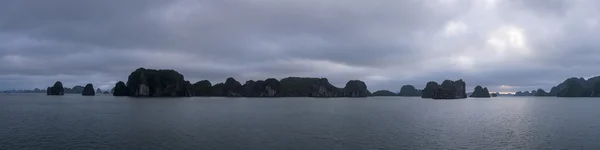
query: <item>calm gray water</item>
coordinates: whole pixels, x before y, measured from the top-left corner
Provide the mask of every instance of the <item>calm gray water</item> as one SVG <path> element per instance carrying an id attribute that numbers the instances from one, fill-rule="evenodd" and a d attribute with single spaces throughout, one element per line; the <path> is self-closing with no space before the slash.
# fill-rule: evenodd
<path id="1" fill-rule="evenodd" d="M 524 97 L 504 97 L 488 99 L 448 100 L 437 101 L 428 99 L 393 97 L 324 99 L 298 98 L 162 98 L 142 99 L 106 96 L 84 97 L 78 95 L 56 96 L 48 96 L 36 94 L 2 94 L 0 98 L 0 149 L 311 149 L 339 149 L 343 150 L 356 149 L 600 149 L 600 99 L 585 98 L 567 99 L 550 97 L 546 98 Z"/>

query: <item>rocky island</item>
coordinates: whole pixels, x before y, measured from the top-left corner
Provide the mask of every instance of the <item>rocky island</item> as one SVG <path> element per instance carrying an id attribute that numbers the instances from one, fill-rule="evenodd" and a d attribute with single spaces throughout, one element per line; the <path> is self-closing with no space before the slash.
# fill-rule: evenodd
<path id="1" fill-rule="evenodd" d="M 467 98 L 466 89 L 466 84 L 462 79 L 460 80 L 455 81 L 447 80 L 443 81 L 441 85 L 440 85 L 436 82 L 432 81 L 428 82 L 425 88 L 422 93 L 422 98 L 444 99 L 462 99 Z"/>
<path id="2" fill-rule="evenodd" d="M 380 90 L 378 91 L 374 92 L 373 91 L 372 96 L 398 96 L 398 94 L 392 92 L 387 90 Z"/>
<path id="3" fill-rule="evenodd" d="M 128 78 L 127 84 L 121 81 L 115 84 L 113 95 L 118 96 L 149 97 L 179 97 L 202 96 L 233 97 L 366 97 L 371 95 L 363 81 L 357 80 L 352 80 L 347 82 L 345 88 L 339 88 L 330 84 L 326 78 L 313 78 L 291 77 L 285 78 L 280 81 L 276 79 L 271 78 L 264 80 L 251 81 L 246 81 L 243 85 L 232 77 L 226 79 L 225 83 L 218 83 L 213 85 L 207 80 L 203 80 L 192 84 L 184 79 L 184 76 L 173 70 L 159 70 L 140 68 L 130 74 Z"/>
<path id="4" fill-rule="evenodd" d="M 62 82 L 58 81 L 51 87 L 48 87 L 47 90 L 47 95 L 64 95 L 64 90 Z"/>
<path id="5" fill-rule="evenodd" d="M 84 88 L 81 94 L 84 96 L 95 96 L 95 93 L 94 88 L 92 84 L 87 84 Z"/>
<path id="6" fill-rule="evenodd" d="M 490 94 L 488 89 L 486 88 L 488 87 L 483 88 L 482 86 L 476 86 L 474 89 L 473 93 L 468 97 L 479 98 L 488 98 L 493 97 Z"/>
<path id="7" fill-rule="evenodd" d="M 417 89 L 412 85 L 406 85 L 402 86 L 398 95 L 400 96 L 413 97 L 417 97 L 422 95 L 422 91 Z"/>

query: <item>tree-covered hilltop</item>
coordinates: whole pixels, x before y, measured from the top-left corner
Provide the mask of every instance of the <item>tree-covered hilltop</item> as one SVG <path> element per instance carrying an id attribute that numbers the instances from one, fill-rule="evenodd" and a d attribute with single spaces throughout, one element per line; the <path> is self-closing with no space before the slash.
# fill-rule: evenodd
<path id="1" fill-rule="evenodd" d="M 81 94 L 84 96 L 95 96 L 95 93 L 94 88 L 92 84 L 87 84 L 84 88 Z"/>
<path id="2" fill-rule="evenodd" d="M 64 88 L 62 82 L 58 81 L 51 87 L 48 87 L 47 90 L 47 95 L 64 95 Z"/>
<path id="3" fill-rule="evenodd" d="M 372 92 L 372 96 L 397 96 L 399 95 L 388 90 L 379 90 L 377 91 L 373 93 Z"/>
<path id="4" fill-rule="evenodd" d="M 468 97 L 479 98 L 488 98 L 492 97 L 489 92 L 486 86 L 484 89 L 482 86 L 476 86 L 474 89 L 473 93 Z"/>
<path id="5" fill-rule="evenodd" d="M 406 85 L 402 86 L 398 95 L 401 96 L 415 97 L 420 96 L 422 95 L 422 91 L 417 89 L 412 85 Z"/>

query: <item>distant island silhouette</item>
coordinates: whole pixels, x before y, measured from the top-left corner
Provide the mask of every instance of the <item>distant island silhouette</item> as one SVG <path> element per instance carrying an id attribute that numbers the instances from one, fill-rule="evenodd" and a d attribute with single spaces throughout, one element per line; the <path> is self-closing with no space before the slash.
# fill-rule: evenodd
<path id="1" fill-rule="evenodd" d="M 218 83 L 213 85 L 210 81 L 204 80 L 193 83 L 185 80 L 183 75 L 174 70 L 164 69 L 152 69 L 138 68 L 129 75 L 127 82 L 119 81 L 110 92 L 97 89 L 95 93 L 92 83 L 85 86 L 75 86 L 72 88 L 65 88 L 59 80 L 53 86 L 43 90 L 39 89 L 20 91 L 22 93 L 47 93 L 47 95 L 81 94 L 87 96 L 93 96 L 97 93 L 106 94 L 111 94 L 115 96 L 148 97 L 268 97 L 357 97 L 380 96 L 394 96 L 417 97 L 432 99 L 463 99 L 468 97 L 475 98 L 485 98 L 496 97 L 502 94 L 497 93 L 490 93 L 487 87 L 477 86 L 467 95 L 465 81 L 461 80 L 454 81 L 446 80 L 439 84 L 433 81 L 428 82 L 423 90 L 417 89 L 412 85 L 403 85 L 398 93 L 387 90 L 379 90 L 371 93 L 364 82 L 359 80 L 351 80 L 346 83 L 345 87 L 341 88 L 336 87 L 329 83 L 327 78 L 293 77 L 282 78 L 281 81 L 273 78 L 269 78 L 265 80 L 252 80 L 246 81 L 243 85 L 232 77 L 226 79 L 225 83 Z M 567 97 L 600 97 L 600 76 L 587 79 L 574 77 L 567 79 L 547 92 L 542 89 L 515 92 L 514 96 L 544 96 Z"/>

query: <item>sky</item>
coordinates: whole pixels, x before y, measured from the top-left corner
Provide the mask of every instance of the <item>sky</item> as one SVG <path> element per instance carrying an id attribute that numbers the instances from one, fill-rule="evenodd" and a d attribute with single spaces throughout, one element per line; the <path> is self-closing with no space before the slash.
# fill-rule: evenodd
<path id="1" fill-rule="evenodd" d="M 159 69 L 174 69 L 181 73 L 192 83 L 206 79 L 214 83 L 224 82 L 227 77 L 233 77 L 243 84 L 247 80 L 261 80 L 271 77 L 279 79 L 292 76 L 307 77 L 326 77 L 334 86 L 343 87 L 348 80 L 357 79 L 365 81 L 371 91 L 383 89 L 398 91 L 402 85 L 409 84 L 422 89 L 428 81 L 436 81 L 464 79 L 470 89 L 477 85 L 485 86 L 495 92 L 510 92 L 542 88 L 546 90 L 570 77 L 592 77 L 600 74 L 600 43 L 597 38 L 600 32 L 600 1 L 594 0 L 346 0 L 106 0 L 96 1 L 68 0 L 36 1 L 18 0 L 0 1 L 0 86 L 0 90 L 43 88 L 50 86 L 56 81 L 61 81 L 68 87 L 90 83 L 102 89 L 111 89 L 118 80 L 126 81 L 129 74 L 139 67 Z"/>

